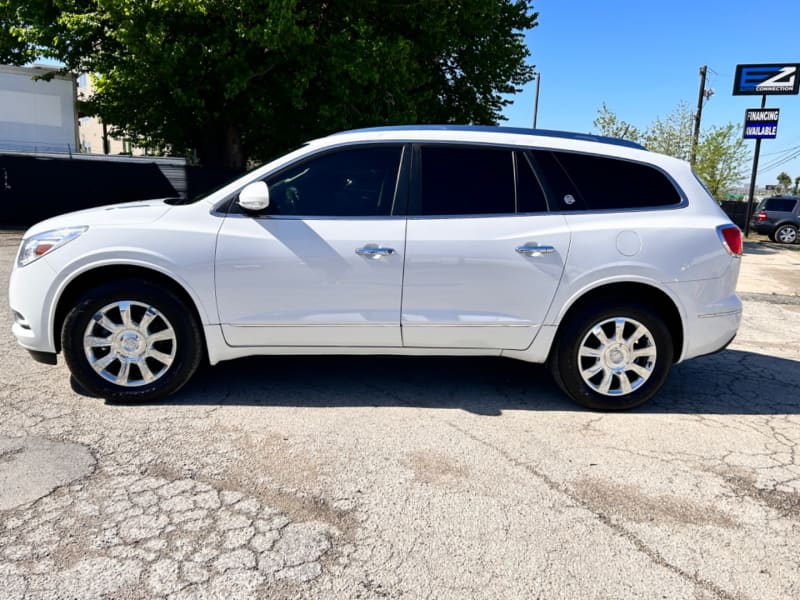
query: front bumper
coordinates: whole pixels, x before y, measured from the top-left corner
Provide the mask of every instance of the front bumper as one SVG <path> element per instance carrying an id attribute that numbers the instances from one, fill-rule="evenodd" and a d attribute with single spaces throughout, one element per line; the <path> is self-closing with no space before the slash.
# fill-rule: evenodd
<path id="1" fill-rule="evenodd" d="M 9 303 L 14 319 L 11 331 L 21 346 L 30 351 L 55 354 L 56 348 L 52 325 L 52 319 L 55 312 L 53 304 L 55 296 L 54 289 L 55 271 L 47 261 L 47 257 L 43 257 L 24 267 L 15 266 L 12 271 L 9 286 Z"/>

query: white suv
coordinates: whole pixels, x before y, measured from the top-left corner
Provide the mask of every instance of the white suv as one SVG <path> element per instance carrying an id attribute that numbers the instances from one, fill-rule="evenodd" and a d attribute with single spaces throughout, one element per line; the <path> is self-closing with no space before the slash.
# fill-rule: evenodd
<path id="1" fill-rule="evenodd" d="M 645 402 L 662 386 L 673 363 L 723 349 L 737 333 L 742 307 L 735 293 L 742 237 L 685 163 L 623 141 L 584 135 L 493 127 L 415 126 L 350 131 L 319 139 L 248 174 L 194 203 L 160 200 L 103 207 L 59 216 L 34 226 L 24 236 L 9 287 L 16 339 L 37 359 L 53 364 L 61 351 L 75 379 L 92 394 L 114 400 L 152 400 L 174 392 L 187 382 L 204 356 L 212 363 L 249 355 L 292 354 L 500 355 L 549 366 L 558 385 L 580 404 L 597 409 L 623 409 Z"/>

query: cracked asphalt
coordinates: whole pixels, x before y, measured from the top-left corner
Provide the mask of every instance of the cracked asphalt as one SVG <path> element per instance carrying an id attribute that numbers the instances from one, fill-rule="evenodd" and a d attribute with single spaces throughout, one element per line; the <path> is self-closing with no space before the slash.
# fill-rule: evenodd
<path id="1" fill-rule="evenodd" d="M 509 360 L 461 358 L 293 357 L 246 359 L 204 369 L 183 391 L 161 404 L 114 405 L 73 391 L 65 365 L 52 367 L 33 362 L 11 337 L 8 301 L 0 300 L 0 410 L 0 598 L 34 598 L 564 598 L 792 599 L 800 595 L 800 247 L 747 243 L 740 288 L 746 309 L 740 334 L 727 351 L 676 366 L 659 397 L 640 409 L 619 414 L 592 413 L 563 398 L 543 368 Z M 20 233 L 0 233 L 0 278 L 7 281 Z"/>

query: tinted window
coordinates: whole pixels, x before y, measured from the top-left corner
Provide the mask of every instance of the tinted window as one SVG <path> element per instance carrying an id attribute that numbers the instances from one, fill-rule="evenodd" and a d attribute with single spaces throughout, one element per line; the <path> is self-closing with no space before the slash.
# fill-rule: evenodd
<path id="1" fill-rule="evenodd" d="M 550 208 L 557 211 L 566 210 L 585 210 L 586 206 L 577 187 L 564 170 L 551 152 L 541 151 L 535 151 L 528 155 L 541 179 L 551 203 Z"/>
<path id="2" fill-rule="evenodd" d="M 517 169 L 517 209 L 520 213 L 543 212 L 547 211 L 547 205 L 543 191 L 527 156 L 522 153 L 517 153 L 516 157 Z"/>
<path id="3" fill-rule="evenodd" d="M 653 207 L 680 204 L 681 198 L 671 181 L 660 171 L 647 165 L 623 160 L 577 153 L 553 152 L 545 174 L 549 179 L 553 170 L 558 170 L 556 163 L 562 172 L 554 174 L 557 181 L 566 179 L 567 183 L 561 183 L 554 200 L 561 203 L 561 209 L 585 209 L 596 210 Z M 575 199 L 571 204 L 569 194 Z M 566 186 L 567 192 L 560 192 Z"/>
<path id="4" fill-rule="evenodd" d="M 797 200 L 793 198 L 769 198 L 765 200 L 764 209 L 765 210 L 784 212 L 792 212 L 797 202 Z"/>
<path id="5" fill-rule="evenodd" d="M 391 214 L 402 148 L 398 146 L 344 149 L 313 158 L 267 179 L 270 195 L 269 214 L 308 216 L 383 216 Z"/>
<path id="6" fill-rule="evenodd" d="M 513 159 L 510 151 L 504 150 L 477 148 L 439 147 L 432 146 L 421 148 L 421 215 L 502 214 L 515 212 Z"/>

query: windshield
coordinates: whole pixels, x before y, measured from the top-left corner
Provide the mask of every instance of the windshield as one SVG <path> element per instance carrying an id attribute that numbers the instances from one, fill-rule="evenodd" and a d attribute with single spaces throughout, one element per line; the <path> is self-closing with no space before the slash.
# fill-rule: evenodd
<path id="1" fill-rule="evenodd" d="M 195 203 L 217 192 L 249 173 L 263 165 L 303 147 L 308 144 L 303 144 L 272 157 L 263 162 L 255 163 L 245 171 L 235 171 L 228 169 L 210 169 L 198 166 L 187 166 L 185 171 L 186 177 L 186 190 L 185 197 L 165 198 L 165 203 L 172 205 L 185 205 Z"/>

